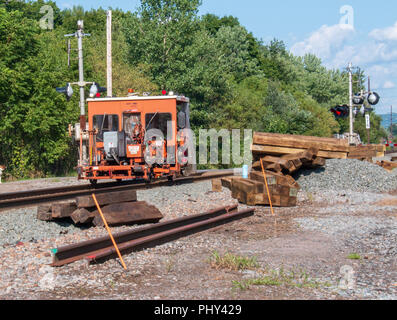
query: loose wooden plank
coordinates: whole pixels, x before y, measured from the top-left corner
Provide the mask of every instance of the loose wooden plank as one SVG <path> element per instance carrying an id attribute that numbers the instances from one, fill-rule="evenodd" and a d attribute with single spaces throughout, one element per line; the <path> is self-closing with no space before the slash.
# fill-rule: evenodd
<path id="1" fill-rule="evenodd" d="M 277 136 L 273 135 L 260 135 L 255 132 L 253 139 L 253 144 L 269 146 L 283 147 L 296 148 L 307 149 L 313 147 L 315 147 L 322 151 L 343 152 L 349 152 L 349 145 L 341 145 L 338 140 L 331 142 L 326 142 L 319 139 L 306 139 L 302 136 L 280 135 Z"/>
<path id="2" fill-rule="evenodd" d="M 363 156 L 374 157 L 376 156 L 378 152 L 374 150 L 366 150 L 358 151 L 358 150 L 353 152 L 349 152 L 348 156 L 350 157 L 353 156 Z"/>
<path id="3" fill-rule="evenodd" d="M 236 190 L 232 193 L 232 197 L 236 199 L 241 203 L 251 206 L 263 205 L 268 206 L 270 205 L 269 199 L 267 194 L 262 193 L 256 194 L 248 193 L 241 191 Z M 296 206 L 297 202 L 297 198 L 295 197 L 284 196 L 272 194 L 270 197 L 272 202 L 272 206 L 277 207 L 292 207 Z"/>
<path id="4" fill-rule="evenodd" d="M 277 157 L 271 156 L 267 156 L 262 159 L 263 162 L 267 162 L 271 163 L 278 164 L 283 168 L 288 169 L 291 167 L 291 163 L 287 160 Z"/>
<path id="5" fill-rule="evenodd" d="M 97 200 L 99 205 L 101 206 L 118 203 L 127 202 L 137 201 L 137 197 L 136 190 L 126 190 L 128 191 L 115 192 L 100 194 L 96 195 Z M 92 196 L 83 196 L 78 198 L 77 196 L 76 201 L 78 208 L 93 208 L 96 206 Z"/>
<path id="6" fill-rule="evenodd" d="M 305 151 L 304 149 L 290 148 L 278 147 L 268 146 L 252 145 L 251 150 L 253 153 L 270 155 L 283 156 L 288 154 L 292 154 L 301 152 Z M 347 152 L 331 152 L 320 150 L 316 156 L 328 159 L 347 159 Z"/>
<path id="7" fill-rule="evenodd" d="M 293 162 L 295 169 L 295 171 L 299 170 L 302 166 L 303 164 L 301 160 L 299 159 L 295 159 L 293 160 L 289 160 Z"/>
<path id="8" fill-rule="evenodd" d="M 311 161 L 317 157 L 319 150 L 315 148 L 310 148 L 310 149 L 297 153 L 287 154 L 282 156 L 282 159 L 293 161 L 299 160 L 300 162 L 304 162 Z"/>
<path id="9" fill-rule="evenodd" d="M 160 221 L 163 217 L 160 211 L 155 207 L 145 202 L 127 202 L 125 203 L 111 204 L 106 206 L 102 208 L 103 215 L 104 215 L 107 222 L 110 226 L 127 225 L 133 224 L 152 223 L 156 223 Z M 103 221 L 98 211 L 94 211 L 95 217 L 92 223 L 96 226 L 104 226 Z"/>
<path id="10" fill-rule="evenodd" d="M 377 164 L 385 169 L 389 171 L 392 171 L 397 168 L 397 163 L 386 161 L 378 161 Z"/>
<path id="11" fill-rule="evenodd" d="M 52 212 L 52 218 L 57 219 L 67 218 L 71 216 L 71 215 L 77 208 L 77 206 L 75 202 L 71 202 L 69 203 L 58 203 L 52 204 L 51 210 Z"/>
<path id="12" fill-rule="evenodd" d="M 71 216 L 71 218 L 75 224 L 87 224 L 92 223 L 93 219 L 95 218 L 95 214 L 92 212 L 84 208 L 79 208 L 73 212 Z"/>
<path id="13" fill-rule="evenodd" d="M 222 184 L 221 179 L 213 179 L 212 182 L 212 191 L 215 192 L 222 192 Z"/>
<path id="14" fill-rule="evenodd" d="M 364 151 L 371 151 L 382 152 L 386 152 L 386 146 L 381 144 L 377 145 L 371 144 L 372 145 L 358 146 L 350 146 L 349 148 L 349 152 Z"/>
<path id="15" fill-rule="evenodd" d="M 242 179 L 240 180 L 234 180 L 232 184 L 232 191 L 235 190 L 244 191 L 244 192 L 256 194 L 257 193 L 263 193 L 265 189 L 264 184 L 260 182 L 254 180 L 246 179 Z"/>
<path id="16" fill-rule="evenodd" d="M 232 182 L 233 178 L 227 177 L 229 178 L 222 178 L 221 181 L 222 186 L 230 190 L 231 190 Z"/>
<path id="17" fill-rule="evenodd" d="M 290 176 L 288 175 L 278 174 L 273 172 L 265 171 L 267 182 L 269 186 L 274 185 L 281 185 L 290 186 L 296 188 L 300 188 L 299 184 Z M 263 183 L 265 182 L 264 180 L 263 173 L 258 171 L 251 171 L 250 175 L 250 179 L 256 181 Z"/>
<path id="18" fill-rule="evenodd" d="M 282 168 L 280 165 L 281 164 L 274 163 L 272 164 L 271 164 L 265 167 L 266 170 L 269 171 L 275 172 L 277 173 L 281 173 L 283 169 Z"/>
<path id="19" fill-rule="evenodd" d="M 316 159 L 310 162 L 304 164 L 303 167 L 307 169 L 315 169 L 319 167 L 322 167 L 326 165 L 326 160 L 325 158 L 317 157 Z"/>
<path id="20" fill-rule="evenodd" d="M 340 139 L 325 137 L 308 136 L 298 135 L 283 134 L 277 133 L 254 132 L 254 135 L 258 136 L 274 138 L 284 138 L 292 140 L 298 140 L 310 142 L 316 142 L 329 143 L 335 145 L 335 144 L 340 145 L 345 147 L 349 147 L 349 141 L 346 139 Z"/>
<path id="21" fill-rule="evenodd" d="M 37 208 L 37 219 L 43 221 L 49 221 L 53 220 L 52 215 L 51 209 L 51 205 L 42 205 Z"/>
<path id="22" fill-rule="evenodd" d="M 324 158 L 318 157 L 314 160 L 313 161 L 312 165 L 315 167 L 321 167 L 326 165 L 326 159 Z"/>
<path id="23" fill-rule="evenodd" d="M 276 172 L 282 172 L 288 174 L 290 174 L 294 172 L 300 167 L 301 167 L 302 163 L 298 160 L 300 162 L 297 162 L 298 168 L 295 166 L 294 161 L 273 157 L 268 156 L 262 159 L 262 163 L 261 165 L 261 161 L 259 161 L 253 162 L 252 169 L 256 171 L 261 171 L 262 169 L 262 164 L 265 170 Z"/>

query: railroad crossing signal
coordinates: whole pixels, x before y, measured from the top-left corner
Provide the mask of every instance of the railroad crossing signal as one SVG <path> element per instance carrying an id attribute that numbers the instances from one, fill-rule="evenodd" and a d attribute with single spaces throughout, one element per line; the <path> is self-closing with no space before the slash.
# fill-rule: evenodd
<path id="1" fill-rule="evenodd" d="M 335 118 L 347 118 L 349 115 L 349 106 L 347 105 L 340 105 L 331 109 L 330 111 L 334 114 Z"/>
<path id="2" fill-rule="evenodd" d="M 370 92 L 368 96 L 367 100 L 370 105 L 374 105 L 373 106 L 378 104 L 380 100 L 380 96 L 375 92 Z"/>
<path id="3" fill-rule="evenodd" d="M 356 94 L 353 98 L 353 103 L 356 105 L 362 105 L 364 102 L 364 97 L 360 96 L 362 95 Z"/>
<path id="4" fill-rule="evenodd" d="M 65 87 L 62 87 L 56 88 L 56 91 L 59 93 L 65 94 L 67 101 L 71 101 L 70 100 L 73 94 L 73 90 L 71 84 L 72 83 L 67 83 Z"/>
<path id="5" fill-rule="evenodd" d="M 103 87 L 101 87 L 98 83 L 94 82 L 90 89 L 90 96 L 91 98 L 95 97 L 99 97 L 101 95 L 99 94 L 107 91 L 107 88 Z"/>

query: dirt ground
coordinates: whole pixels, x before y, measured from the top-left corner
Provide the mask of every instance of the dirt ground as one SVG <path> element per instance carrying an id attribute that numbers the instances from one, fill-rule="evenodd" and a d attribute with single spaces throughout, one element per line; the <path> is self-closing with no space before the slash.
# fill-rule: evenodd
<path id="1" fill-rule="evenodd" d="M 284 300 L 353 299 L 365 299 L 365 297 L 341 295 L 337 290 L 342 275 L 340 271 L 343 266 L 350 265 L 358 271 L 371 261 L 352 261 L 346 257 L 357 248 L 347 248 L 341 251 L 336 240 L 318 233 L 300 231 L 291 219 L 298 217 L 316 216 L 314 212 L 308 212 L 302 208 L 283 213 L 281 208 L 275 217 L 269 216 L 267 209 L 259 208 L 254 217 L 180 240 L 183 244 L 180 248 L 174 246 L 149 250 L 144 253 L 146 263 L 140 266 L 138 272 L 122 272 L 119 263 L 112 262 L 114 273 L 107 285 L 90 289 L 84 285 L 43 293 L 39 297 L 45 299 L 101 299 L 105 298 L 118 299 L 147 299 L 176 300 L 180 299 L 207 300 L 228 299 L 235 300 Z M 241 271 L 236 271 L 214 267 L 211 263 L 211 256 L 214 251 L 224 254 L 228 252 L 240 257 L 255 257 L 260 267 Z M 290 281 L 280 280 L 278 284 L 255 285 L 245 288 L 244 281 L 251 278 L 262 279 L 269 269 L 297 273 L 294 277 L 289 276 Z M 302 287 L 298 285 L 303 273 L 311 279 Z M 134 260 L 131 256 L 126 262 L 130 269 L 135 269 Z M 202 242 L 215 244 L 211 248 L 201 246 Z M 87 268 L 101 268 L 101 266 L 87 266 Z M 74 276 L 74 272 L 65 272 L 69 276 Z"/>

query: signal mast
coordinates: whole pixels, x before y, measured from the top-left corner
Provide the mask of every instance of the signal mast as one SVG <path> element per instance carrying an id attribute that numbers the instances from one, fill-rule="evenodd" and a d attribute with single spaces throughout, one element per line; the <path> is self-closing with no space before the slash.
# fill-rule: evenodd
<path id="1" fill-rule="evenodd" d="M 88 82 L 84 81 L 84 72 L 83 49 L 83 38 L 92 35 L 83 33 L 84 25 L 83 20 L 77 20 L 77 31 L 72 34 L 66 34 L 65 37 L 76 37 L 78 45 L 78 57 L 79 77 L 79 81 L 67 83 L 65 87 L 56 88 L 56 91 L 65 95 L 68 102 L 71 99 L 74 93 L 72 85 L 77 85 L 80 89 L 80 123 L 75 126 L 76 137 L 79 137 L 80 142 L 79 159 L 79 165 L 82 165 L 88 161 L 87 151 L 86 145 L 85 145 L 89 138 L 85 110 L 85 85 L 92 85 L 90 89 L 90 97 L 98 96 L 102 92 L 107 92 L 106 88 L 102 87 L 96 82 Z M 69 58 L 70 51 L 68 47 L 68 61 L 70 61 L 70 56 Z"/>

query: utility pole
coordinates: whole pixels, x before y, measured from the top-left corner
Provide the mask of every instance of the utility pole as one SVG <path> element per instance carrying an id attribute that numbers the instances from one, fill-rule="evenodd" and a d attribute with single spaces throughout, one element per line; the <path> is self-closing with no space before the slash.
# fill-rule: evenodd
<path id="1" fill-rule="evenodd" d="M 86 127 L 85 104 L 85 95 L 84 88 L 88 83 L 84 81 L 84 75 L 83 52 L 83 37 L 91 35 L 89 34 L 84 34 L 83 30 L 84 24 L 82 20 L 78 20 L 77 23 L 77 31 L 74 33 L 65 35 L 65 37 L 76 37 L 78 44 L 78 51 L 79 73 L 79 81 L 77 84 L 80 89 L 80 166 L 87 158 L 87 154 L 85 146 L 83 142 L 83 132 L 86 131 Z"/>
<path id="2" fill-rule="evenodd" d="M 353 68 L 352 63 L 349 63 L 348 69 L 349 77 L 349 142 L 350 144 L 354 144 L 354 140 L 353 136 L 354 132 L 354 128 L 353 105 L 353 83 L 352 70 Z"/>
<path id="3" fill-rule="evenodd" d="M 371 144 L 370 137 L 370 132 L 371 126 L 370 119 L 370 115 L 369 113 L 365 116 L 368 116 L 368 119 L 366 118 L 367 135 L 368 139 L 366 140 L 368 141 L 367 144 L 369 145 Z M 368 92 L 371 92 L 371 87 L 370 78 L 368 75 Z"/>
<path id="4" fill-rule="evenodd" d="M 80 88 L 80 125 L 82 130 L 85 130 L 86 123 L 85 112 L 85 99 L 84 88 L 87 83 L 84 80 L 84 75 L 83 52 L 83 43 L 82 39 L 86 36 L 90 36 L 90 34 L 84 34 L 83 30 L 84 24 L 82 20 L 78 20 L 77 25 L 78 29 L 76 33 L 70 34 L 65 35 L 65 37 L 77 37 L 78 43 L 78 50 L 79 72 L 79 80 L 78 84 Z"/>
<path id="5" fill-rule="evenodd" d="M 394 137 L 393 136 L 393 106 L 391 106 L 391 121 L 390 128 L 391 136 L 390 140 L 393 144 Z M 394 150 L 394 147 L 393 148 Z"/>
<path id="6" fill-rule="evenodd" d="M 85 88 L 84 79 L 84 73 L 83 52 L 83 42 L 82 40 L 85 35 L 84 36 L 83 29 L 83 22 L 84 21 L 80 20 L 77 22 L 78 28 L 77 32 L 76 34 L 78 42 L 78 50 L 79 72 L 79 76 L 80 98 L 80 120 L 81 130 L 85 130 L 86 119 L 85 116 L 85 97 L 84 86 Z"/>
<path id="7" fill-rule="evenodd" d="M 112 88 L 112 11 L 108 9 L 107 14 L 107 92 L 109 97 L 113 97 Z"/>
<path id="8" fill-rule="evenodd" d="M 70 68 L 71 64 L 70 53 L 71 55 L 71 44 L 70 39 L 67 40 L 67 44 L 68 60 L 68 68 Z"/>

